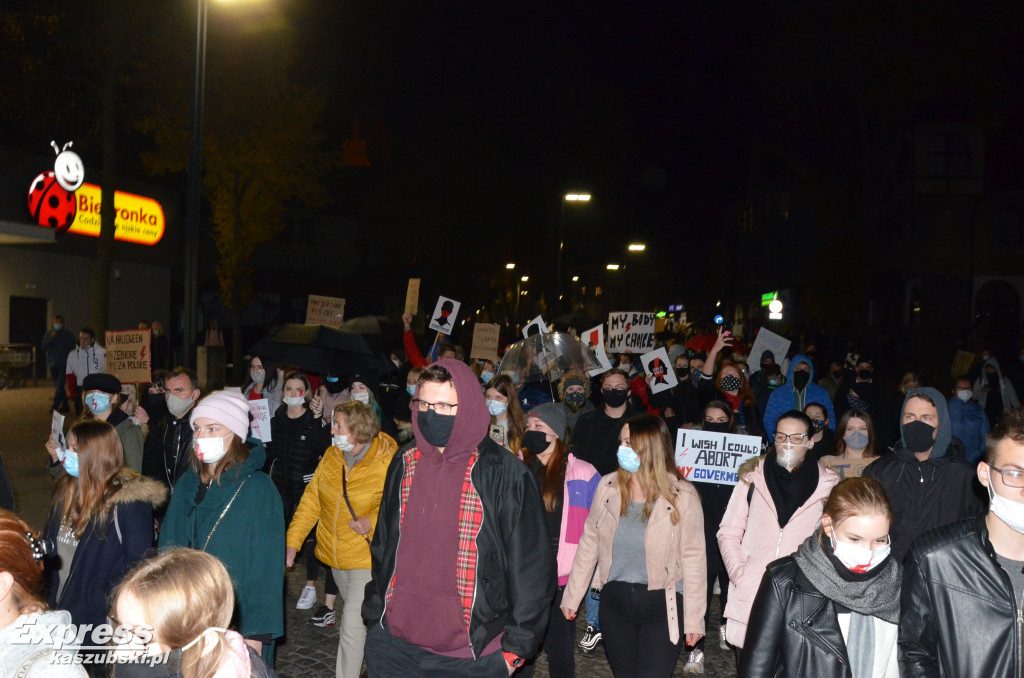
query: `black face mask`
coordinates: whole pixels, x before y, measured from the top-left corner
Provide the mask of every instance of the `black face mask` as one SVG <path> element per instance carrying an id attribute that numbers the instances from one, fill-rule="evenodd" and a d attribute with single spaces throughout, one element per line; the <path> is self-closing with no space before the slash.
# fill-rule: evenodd
<path id="1" fill-rule="evenodd" d="M 838 381 L 840 380 L 842 376 L 842 372 L 838 370 L 834 371 L 832 371 L 831 375 L 833 379 L 833 380 Z"/>
<path id="2" fill-rule="evenodd" d="M 432 410 L 417 412 L 417 421 L 421 434 L 426 441 L 436 447 L 443 447 L 447 445 L 452 432 L 456 415 L 440 415 Z"/>
<path id="3" fill-rule="evenodd" d="M 524 447 L 534 455 L 538 455 L 545 452 L 551 443 L 547 440 L 547 434 L 541 431 L 527 431 L 524 435 L 522 443 Z"/>
<path id="4" fill-rule="evenodd" d="M 796 390 L 801 391 L 807 386 L 810 378 L 810 373 L 805 371 L 797 371 L 793 373 L 793 383 Z"/>
<path id="5" fill-rule="evenodd" d="M 602 389 L 603 398 L 606 405 L 612 408 L 620 407 L 625 404 L 628 398 L 629 391 L 625 389 L 621 390 L 615 389 Z"/>
<path id="6" fill-rule="evenodd" d="M 729 432 L 729 422 L 709 422 L 705 421 L 703 425 L 703 430 L 707 432 L 725 433 Z"/>
<path id="7" fill-rule="evenodd" d="M 870 380 L 872 377 L 872 371 L 868 369 L 862 369 L 857 371 L 857 376 L 862 380 Z"/>
<path id="8" fill-rule="evenodd" d="M 566 406 L 573 412 L 577 412 L 585 406 L 586 400 L 586 396 L 582 393 L 575 392 L 573 393 L 566 394 L 565 399 Z"/>
<path id="9" fill-rule="evenodd" d="M 822 432 L 826 427 L 826 420 L 818 420 L 814 419 L 816 420 L 812 420 L 813 430 L 815 434 Z"/>
<path id="10" fill-rule="evenodd" d="M 682 367 L 674 369 L 676 373 L 677 379 L 681 380 L 685 379 L 689 376 L 690 372 L 689 367 Z"/>
<path id="11" fill-rule="evenodd" d="M 325 380 L 324 384 L 326 389 L 329 394 L 335 394 L 340 393 L 343 389 L 343 383 L 339 380 L 333 381 Z"/>
<path id="12" fill-rule="evenodd" d="M 986 372 L 986 381 L 988 386 L 993 390 L 1000 390 L 1000 381 L 997 372 Z"/>
<path id="13" fill-rule="evenodd" d="M 913 421 L 903 425 L 903 439 L 909 451 L 915 453 L 922 453 L 932 448 L 935 441 L 933 437 L 936 428 L 922 421 Z"/>

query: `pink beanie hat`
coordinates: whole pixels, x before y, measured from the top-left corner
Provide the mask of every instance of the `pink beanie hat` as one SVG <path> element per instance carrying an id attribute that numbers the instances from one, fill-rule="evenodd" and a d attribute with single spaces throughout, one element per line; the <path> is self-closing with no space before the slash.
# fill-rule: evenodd
<path id="1" fill-rule="evenodd" d="M 197 418 L 207 418 L 217 422 L 227 427 L 243 441 L 247 439 L 250 428 L 250 409 L 248 403 L 240 393 L 224 391 L 214 391 L 197 402 L 190 419 L 190 424 L 194 426 Z"/>

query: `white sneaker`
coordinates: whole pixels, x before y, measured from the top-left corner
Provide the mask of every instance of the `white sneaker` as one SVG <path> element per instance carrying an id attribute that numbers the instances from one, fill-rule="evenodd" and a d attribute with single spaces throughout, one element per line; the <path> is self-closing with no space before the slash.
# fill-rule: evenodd
<path id="1" fill-rule="evenodd" d="M 698 649 L 694 649 L 689 654 L 687 661 L 682 669 L 684 674 L 704 674 L 704 653 Z"/>
<path id="2" fill-rule="evenodd" d="M 729 644 L 727 640 L 726 633 L 727 629 L 724 621 L 720 626 L 720 648 L 724 650 L 729 649 Z"/>
<path id="3" fill-rule="evenodd" d="M 296 604 L 296 608 L 301 610 L 310 609 L 317 603 L 317 594 L 315 586 L 304 586 L 301 594 Z"/>

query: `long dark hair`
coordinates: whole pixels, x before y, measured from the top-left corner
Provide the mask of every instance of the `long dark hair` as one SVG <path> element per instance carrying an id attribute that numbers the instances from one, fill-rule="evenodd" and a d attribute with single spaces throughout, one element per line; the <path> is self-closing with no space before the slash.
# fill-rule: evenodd
<path id="1" fill-rule="evenodd" d="M 249 387 L 253 382 L 250 374 L 251 366 L 251 362 L 253 358 L 259 358 L 265 372 L 265 376 L 262 388 L 264 390 L 270 391 L 276 386 L 278 375 L 277 365 L 273 360 L 261 355 L 253 355 L 248 358 L 247 362 L 250 369 L 246 369 L 246 382 L 243 391 Z"/>
<path id="2" fill-rule="evenodd" d="M 541 487 L 541 495 L 547 513 L 554 513 L 558 502 L 564 495 L 564 485 L 567 468 L 569 448 L 564 441 L 556 436 L 554 451 L 545 467 L 544 475 Z M 524 447 L 521 451 L 524 463 L 528 464 L 537 456 Z"/>

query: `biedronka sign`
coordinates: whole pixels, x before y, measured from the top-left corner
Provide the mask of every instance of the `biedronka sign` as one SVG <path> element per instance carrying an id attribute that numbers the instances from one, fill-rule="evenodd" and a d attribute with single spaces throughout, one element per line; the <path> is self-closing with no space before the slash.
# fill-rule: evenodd
<path id="1" fill-rule="evenodd" d="M 160 241 L 165 231 L 165 216 L 161 205 L 155 199 L 115 190 L 114 200 L 115 212 L 115 240 L 123 241 L 146 245 L 153 245 Z M 78 205 L 75 218 L 68 229 L 69 233 L 98 237 L 100 232 L 101 216 L 101 186 L 88 183 L 84 183 L 75 193 Z"/>

